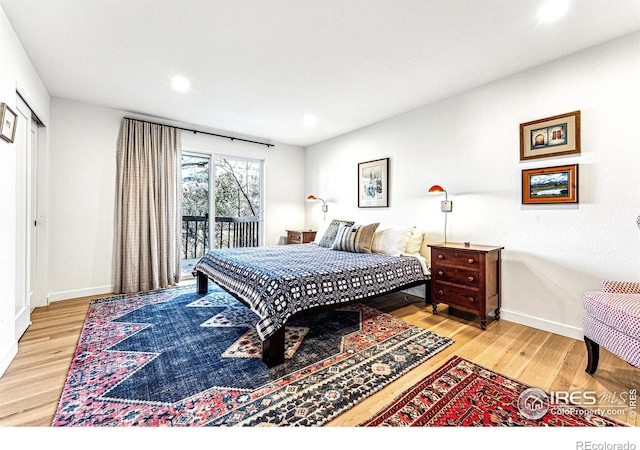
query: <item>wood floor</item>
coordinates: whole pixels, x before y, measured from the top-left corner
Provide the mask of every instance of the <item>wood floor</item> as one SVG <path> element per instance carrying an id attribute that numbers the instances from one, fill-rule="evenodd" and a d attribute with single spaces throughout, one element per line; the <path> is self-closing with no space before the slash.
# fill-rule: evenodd
<path id="1" fill-rule="evenodd" d="M 456 343 L 327 424 L 334 427 L 352 427 L 368 418 L 389 402 L 398 394 L 437 368 L 452 356 L 457 355 L 530 385 L 549 391 L 594 391 L 598 397 L 598 404 L 590 408 L 622 409 L 623 413 L 611 417 L 638 427 L 640 407 L 612 406 L 611 397 L 616 402 L 623 398 L 628 400 L 630 390 L 640 388 L 640 371 L 601 348 L 600 365 L 594 376 L 585 373 L 586 355 L 584 342 L 563 337 L 506 321 L 489 321 L 486 332 L 481 330 L 476 316 L 440 305 L 439 314 L 433 315 L 420 298 L 395 294 L 368 302 L 370 306 L 382 310 L 413 324 L 452 338 Z M 0 427 L 48 427 L 52 421 L 91 298 L 81 298 L 53 303 L 49 306 L 35 309 L 32 314 L 32 324 L 19 342 L 19 350 L 17 356 L 0 380 Z"/>

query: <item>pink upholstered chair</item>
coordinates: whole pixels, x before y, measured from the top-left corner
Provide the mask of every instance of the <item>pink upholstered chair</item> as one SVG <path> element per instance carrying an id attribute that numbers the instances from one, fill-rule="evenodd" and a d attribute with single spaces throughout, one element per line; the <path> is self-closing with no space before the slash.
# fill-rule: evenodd
<path id="1" fill-rule="evenodd" d="M 623 359 L 633 366 L 640 368 L 640 283 L 628 282 L 603 281 L 601 291 L 590 291 L 582 294 L 582 307 L 586 311 L 583 321 L 584 327 L 583 332 L 588 355 L 587 373 L 594 374 L 598 365 L 600 345 Z"/>
<path id="2" fill-rule="evenodd" d="M 584 327 L 583 332 L 588 355 L 588 360 L 586 372 L 592 375 L 596 371 L 599 359 L 599 349 L 600 345 L 623 359 L 635 367 L 640 368 L 640 282 L 602 281 L 601 291 L 590 291 L 582 294 L 582 306 L 586 313 L 583 320 Z M 640 229 L 640 215 L 635 221 Z"/>

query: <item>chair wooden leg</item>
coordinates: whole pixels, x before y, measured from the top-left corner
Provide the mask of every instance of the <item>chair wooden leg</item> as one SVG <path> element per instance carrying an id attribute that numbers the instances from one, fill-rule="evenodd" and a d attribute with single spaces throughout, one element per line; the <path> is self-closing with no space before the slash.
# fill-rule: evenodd
<path id="1" fill-rule="evenodd" d="M 597 368 L 599 360 L 599 345 L 588 337 L 584 336 L 584 340 L 586 345 L 588 360 L 587 366 L 585 370 L 587 374 L 594 374 Z"/>

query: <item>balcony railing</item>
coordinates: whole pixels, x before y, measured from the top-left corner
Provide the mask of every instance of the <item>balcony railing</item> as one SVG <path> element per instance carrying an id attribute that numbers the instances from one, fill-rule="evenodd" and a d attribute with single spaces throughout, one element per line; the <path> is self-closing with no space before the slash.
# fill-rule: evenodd
<path id="1" fill-rule="evenodd" d="M 209 247 L 209 220 L 208 215 L 202 216 L 182 216 L 182 237 L 183 259 L 192 259 L 202 257 Z"/>
<path id="2" fill-rule="evenodd" d="M 215 217 L 216 248 L 254 247 L 258 247 L 259 225 L 259 218 L 255 216 L 248 216 L 244 217 Z"/>
<path id="3" fill-rule="evenodd" d="M 215 217 L 215 248 L 254 247 L 258 247 L 259 225 L 259 218 L 255 216 L 249 216 L 245 217 Z M 209 219 L 208 214 L 203 216 L 183 216 L 182 227 L 183 259 L 201 258 L 209 248 Z"/>

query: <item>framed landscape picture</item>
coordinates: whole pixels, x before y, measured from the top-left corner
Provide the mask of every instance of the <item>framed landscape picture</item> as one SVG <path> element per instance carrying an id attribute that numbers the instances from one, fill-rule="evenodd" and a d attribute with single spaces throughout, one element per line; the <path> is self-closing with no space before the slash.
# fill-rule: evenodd
<path id="1" fill-rule="evenodd" d="M 535 169 L 522 170 L 522 204 L 529 204 L 573 203 L 578 203 L 578 164 L 574 165 L 569 165 Z"/>
<path id="2" fill-rule="evenodd" d="M 560 115 L 525 123 L 520 124 L 520 161 L 539 158 L 580 153 L 580 111 L 575 111 L 570 113 Z"/>
<path id="3" fill-rule="evenodd" d="M 362 208 L 373 207 L 388 207 L 388 178 L 389 158 L 359 163 L 358 166 L 358 207 Z"/>

